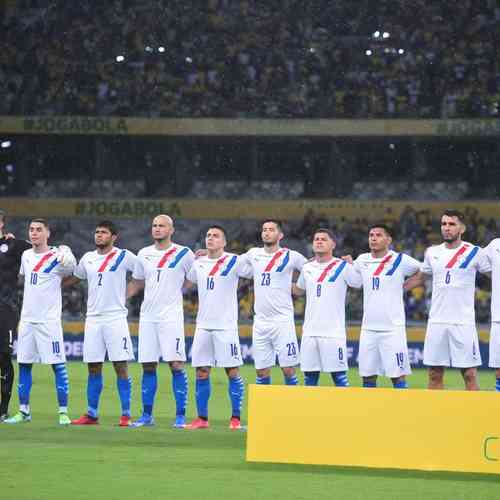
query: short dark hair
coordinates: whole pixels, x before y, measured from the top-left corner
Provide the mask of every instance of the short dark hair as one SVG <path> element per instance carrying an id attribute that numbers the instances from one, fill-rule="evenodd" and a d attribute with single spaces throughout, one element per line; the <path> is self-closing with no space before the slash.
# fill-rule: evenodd
<path id="1" fill-rule="evenodd" d="M 279 231 L 282 231 L 282 221 L 277 219 L 273 219 L 269 218 L 270 219 L 266 219 L 262 222 L 262 226 L 267 223 L 272 223 L 276 225 Z"/>
<path id="2" fill-rule="evenodd" d="M 465 215 L 461 212 L 459 210 L 453 209 L 447 209 L 443 212 L 442 216 L 455 217 L 463 224 L 465 224 Z"/>
<path id="3" fill-rule="evenodd" d="M 379 229 L 383 229 L 389 237 L 393 238 L 393 231 L 387 224 L 383 223 L 374 223 L 369 226 L 368 231 L 369 232 L 373 229 L 377 228 Z"/>
<path id="4" fill-rule="evenodd" d="M 49 224 L 47 220 L 43 218 L 35 218 L 30 221 L 30 225 L 33 223 L 39 223 L 43 225 L 46 229 L 50 230 L 50 228 Z"/>
<path id="5" fill-rule="evenodd" d="M 317 228 L 313 233 L 313 238 L 318 233 L 322 233 L 326 234 L 334 241 L 335 241 L 335 237 L 333 233 L 330 229 L 324 228 Z"/>
<path id="6" fill-rule="evenodd" d="M 96 226 L 96 230 L 98 228 L 104 228 L 108 229 L 111 233 L 113 235 L 118 235 L 118 229 L 117 227 L 112 221 L 108 220 L 102 220 L 104 221 L 100 221 Z"/>
<path id="7" fill-rule="evenodd" d="M 227 233 L 225 229 L 221 226 L 216 224 L 213 225 L 211 225 L 207 228 L 207 232 L 211 229 L 216 229 L 222 232 L 227 242 Z"/>

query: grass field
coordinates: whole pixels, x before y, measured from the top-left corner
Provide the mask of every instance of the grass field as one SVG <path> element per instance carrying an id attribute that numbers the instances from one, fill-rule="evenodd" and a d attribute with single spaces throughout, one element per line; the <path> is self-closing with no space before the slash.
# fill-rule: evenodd
<path id="1" fill-rule="evenodd" d="M 198 499 L 202 500 L 297 499 L 351 499 L 494 500 L 500 499 L 500 477 L 485 475 L 361 469 L 332 467 L 245 463 L 245 432 L 228 431 L 229 407 L 225 376 L 219 369 L 213 372 L 212 398 L 210 403 L 211 429 L 204 431 L 174 430 L 170 428 L 174 409 L 170 388 L 170 377 L 166 366 L 161 366 L 159 391 L 155 411 L 157 426 L 152 428 L 133 429 L 117 427 L 119 406 L 112 369 L 108 364 L 105 368 L 105 384 L 101 406 L 101 425 L 96 427 L 77 427 L 61 428 L 56 424 L 57 414 L 51 370 L 45 366 L 35 366 L 33 374 L 32 408 L 33 422 L 16 426 L 0 425 L 0 499 L 135 499 Z M 71 387 L 70 416 L 75 417 L 85 412 L 86 368 L 82 363 L 69 363 Z M 133 403 L 134 417 L 140 414 L 140 365 L 132 364 L 131 369 L 134 382 Z M 425 372 L 418 370 L 409 378 L 412 387 L 425 387 Z M 463 388 L 459 374 L 449 371 L 447 375 L 448 388 Z M 495 383 L 492 371 L 480 374 L 482 388 L 491 389 Z M 303 425 L 322 425 L 327 433 L 344 431 L 330 428 L 327 422 L 315 421 Z M 191 382 L 188 415 L 194 417 L 194 399 Z M 246 380 L 254 382 L 253 368 L 245 367 L 242 372 Z M 352 371 L 350 377 L 351 385 L 359 385 L 358 374 Z M 281 376 L 276 372 L 273 380 L 281 382 Z M 16 410 L 17 402 L 15 397 L 10 411 Z M 329 383 L 324 375 L 323 384 Z"/>

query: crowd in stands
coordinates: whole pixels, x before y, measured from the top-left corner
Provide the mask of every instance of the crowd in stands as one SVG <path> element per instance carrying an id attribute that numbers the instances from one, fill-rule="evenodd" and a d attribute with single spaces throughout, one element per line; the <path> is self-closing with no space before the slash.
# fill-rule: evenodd
<path id="1" fill-rule="evenodd" d="M 364 219 L 349 220 L 342 218 L 329 218 L 309 210 L 303 219 L 285 222 L 284 227 L 286 238 L 283 245 L 301 252 L 308 257 L 312 256 L 312 236 L 315 228 L 324 227 L 331 228 L 336 236 L 337 247 L 334 254 L 340 256 L 349 254 L 355 257 L 367 250 L 367 229 L 374 220 Z M 383 221 L 394 230 L 393 248 L 397 251 L 405 252 L 422 261 L 426 247 L 441 242 L 439 219 L 432 216 L 429 210 L 416 210 L 409 205 L 397 221 L 389 208 Z M 61 219 L 53 221 L 52 233 L 54 243 L 63 242 L 70 245 L 78 258 L 93 247 L 92 238 L 95 221 L 80 219 Z M 230 237 L 227 249 L 239 254 L 260 243 L 260 228 L 258 220 L 222 220 L 217 222 L 225 226 Z M 486 246 L 497 234 L 497 220 L 482 218 L 476 209 L 471 207 L 466 211 L 467 229 L 464 239 L 480 246 Z M 121 231 L 118 244 L 135 252 L 150 243 L 149 221 L 121 220 L 119 224 Z M 204 247 L 204 237 L 208 221 L 178 219 L 176 223 L 176 241 L 195 250 Z M 429 310 L 431 289 L 429 285 L 425 289 L 417 288 L 404 295 L 408 321 L 425 321 Z M 83 319 L 86 295 L 83 284 L 64 291 L 64 312 L 66 319 Z M 478 323 L 489 322 L 491 287 L 489 278 L 479 276 L 476 291 L 476 311 Z M 239 292 L 240 318 L 243 322 L 252 319 L 253 293 L 251 281 L 241 280 Z M 362 292 L 351 288 L 349 295 L 347 317 L 350 322 L 360 322 L 362 314 Z M 197 307 L 197 297 L 195 291 L 186 291 L 184 302 L 187 321 L 194 321 Z M 138 319 L 142 296 L 138 295 L 129 303 L 130 319 Z M 9 228 L 21 237 L 26 230 L 26 220 L 14 219 L 9 224 Z M 295 300 L 297 321 L 303 319 L 305 302 L 302 298 Z"/>
<path id="2" fill-rule="evenodd" d="M 125 0 L 64 2 L 55 0 L 17 0 L 6 12 L 0 32 L 0 77 L 3 83 L 0 93 L 0 114 L 45 114 L 124 115 L 174 117 L 452 117 L 498 117 L 500 109 L 500 3 L 496 0 L 427 1 L 423 0 L 342 0 L 209 0 L 205 1 Z"/>

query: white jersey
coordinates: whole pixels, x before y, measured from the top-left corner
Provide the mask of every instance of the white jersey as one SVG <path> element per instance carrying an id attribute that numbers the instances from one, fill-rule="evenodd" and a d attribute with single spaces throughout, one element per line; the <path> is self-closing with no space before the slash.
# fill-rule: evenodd
<path id="1" fill-rule="evenodd" d="M 182 289 L 185 278 L 194 261 L 194 254 L 189 248 L 173 243 L 167 250 L 159 250 L 153 245 L 141 249 L 138 254 L 132 277 L 136 280 L 145 280 L 144 299 L 141 306 L 140 316 L 142 321 L 156 322 L 161 321 L 184 322 Z"/>
<path id="2" fill-rule="evenodd" d="M 242 266 L 241 259 L 232 253 L 224 252 L 220 258 L 213 259 L 206 256 L 196 259 L 187 276 L 188 280 L 197 284 L 199 301 L 196 323 L 197 328 L 221 330 L 237 329 L 238 315 L 238 304 L 237 293 L 238 283 Z"/>
<path id="3" fill-rule="evenodd" d="M 297 287 L 306 291 L 306 304 L 303 328 L 303 337 L 325 337 L 346 338 L 345 317 L 345 307 L 347 286 L 359 286 L 357 274 L 351 265 L 340 259 L 334 258 L 328 262 L 322 263 L 315 261 L 306 262 L 297 281 Z"/>
<path id="4" fill-rule="evenodd" d="M 405 325 L 405 313 L 403 297 L 403 286 L 405 279 L 419 271 L 421 267 L 421 263 L 406 254 L 396 252 L 391 250 L 384 256 L 380 258 L 375 258 L 369 253 L 362 254 L 354 261 L 354 268 L 360 275 L 362 279 L 363 295 L 363 312 L 362 329 L 377 331 L 388 331 Z"/>
<path id="5" fill-rule="evenodd" d="M 475 324 L 475 310 L 474 305 L 476 272 L 487 272 L 490 268 L 487 257 L 481 248 L 463 241 L 458 248 L 449 249 L 443 244 L 430 247 L 426 250 L 422 272 L 426 274 L 432 275 L 432 300 L 428 323 L 445 323 L 471 325 Z"/>
<path id="6" fill-rule="evenodd" d="M 500 322 L 500 248 L 500 238 L 496 238 L 489 243 L 484 249 L 484 253 L 488 259 L 489 265 L 488 271 L 492 272 L 491 279 L 492 292 L 491 299 L 491 322 Z"/>
<path id="7" fill-rule="evenodd" d="M 62 304 L 61 283 L 63 277 L 71 274 L 75 265 L 62 267 L 57 259 L 57 249 L 54 248 L 42 253 L 35 253 L 34 249 L 29 249 L 23 252 L 21 259 L 19 274 L 24 275 L 24 292 L 21 316 L 22 321 L 39 323 L 61 319 Z"/>
<path id="8" fill-rule="evenodd" d="M 256 320 L 276 322 L 293 321 L 294 311 L 291 293 L 292 276 L 294 271 L 301 271 L 306 261 L 305 257 L 295 251 L 284 248 L 279 249 L 273 253 L 267 253 L 263 247 L 251 249 L 242 256 L 249 267 L 248 274 L 244 277 L 253 277 L 255 298 L 254 310 Z"/>
<path id="9" fill-rule="evenodd" d="M 80 279 L 88 281 L 87 317 L 96 320 L 106 320 L 127 317 L 127 309 L 125 305 L 126 295 L 127 272 L 132 272 L 137 258 L 132 252 L 113 247 L 111 251 L 103 255 L 95 251 L 87 252 L 81 259 L 75 270 L 74 275 Z"/>

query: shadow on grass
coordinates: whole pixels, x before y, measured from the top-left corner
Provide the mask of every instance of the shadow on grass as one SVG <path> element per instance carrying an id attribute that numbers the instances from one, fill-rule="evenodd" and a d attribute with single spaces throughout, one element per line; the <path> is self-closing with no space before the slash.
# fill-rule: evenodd
<path id="1" fill-rule="evenodd" d="M 472 481 L 496 483 L 500 485 L 500 475 L 490 474 L 468 473 L 437 471 L 405 470 L 393 469 L 382 469 L 358 467 L 290 464 L 262 463 L 246 462 L 244 468 L 248 470 L 265 473 L 268 472 L 299 473 L 331 475 L 350 477 L 360 476 L 378 478 L 404 479 L 446 481 L 464 481 L 468 482 Z"/>

